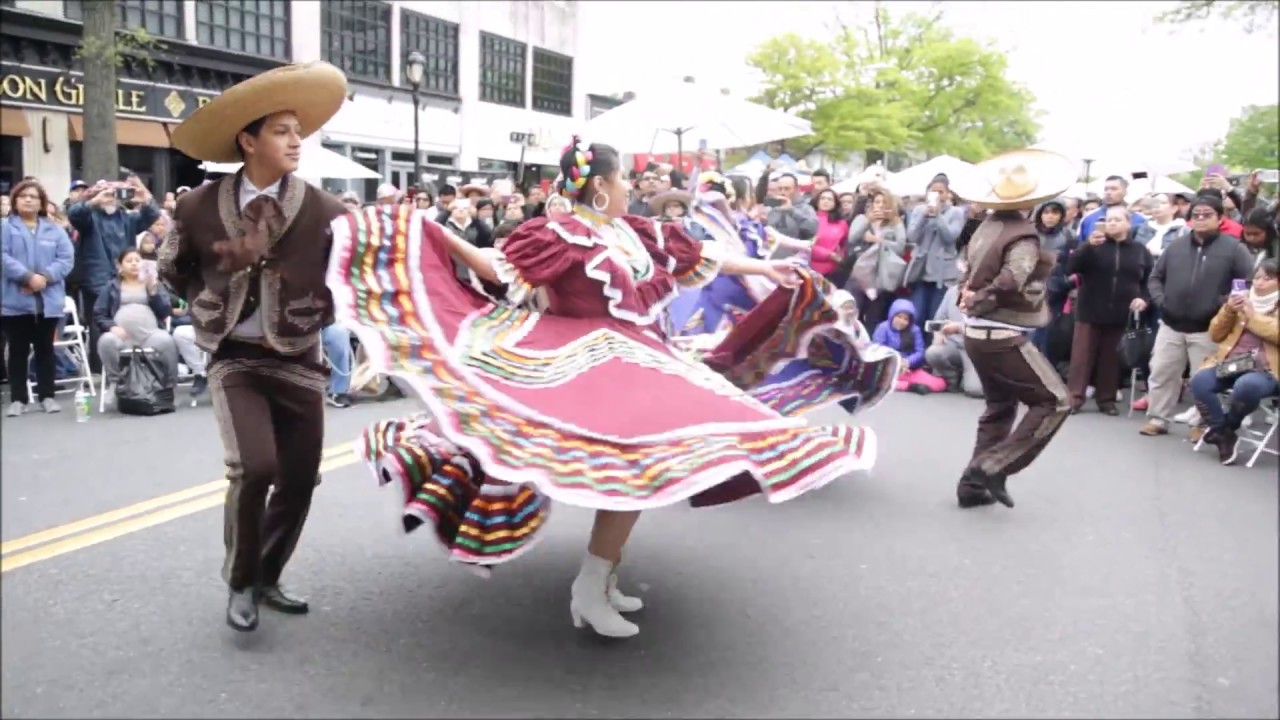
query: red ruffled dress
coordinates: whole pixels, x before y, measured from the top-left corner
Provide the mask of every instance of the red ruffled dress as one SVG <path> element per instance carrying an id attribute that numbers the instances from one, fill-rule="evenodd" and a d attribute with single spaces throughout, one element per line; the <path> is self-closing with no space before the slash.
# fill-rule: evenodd
<path id="1" fill-rule="evenodd" d="M 494 267 L 507 287 L 507 302 L 496 303 L 456 280 L 443 229 L 422 212 L 402 207 L 390 223 L 369 211 L 334 220 L 334 247 L 329 276 L 339 321 L 356 333 L 379 369 L 402 378 L 425 404 L 429 414 L 377 423 L 364 433 L 363 451 L 383 484 L 397 483 L 404 492 L 406 530 L 428 522 L 453 559 L 483 567 L 511 559 L 532 546 L 554 500 L 591 509 L 648 510 L 688 500 L 697 505 L 719 504 L 760 492 L 772 502 L 782 502 L 873 464 L 876 446 L 870 429 L 848 426 L 810 427 L 803 419 L 784 416 L 705 365 L 670 347 L 661 331 L 663 310 L 683 287 L 694 287 L 714 279 L 719 266 L 715 243 L 693 241 L 679 226 L 630 216 L 611 221 L 588 210 L 525 222 L 495 253 Z M 738 358 L 751 353 L 738 339 L 733 350 Z M 831 321 L 835 313 L 829 309 L 809 321 Z M 814 293 L 809 282 L 797 292 Z"/>

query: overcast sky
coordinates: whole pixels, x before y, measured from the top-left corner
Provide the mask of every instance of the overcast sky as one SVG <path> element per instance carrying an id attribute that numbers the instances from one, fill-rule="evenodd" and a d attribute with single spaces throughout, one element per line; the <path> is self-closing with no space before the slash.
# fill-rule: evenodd
<path id="1" fill-rule="evenodd" d="M 1109 2 L 944 2 L 944 21 L 959 34 L 989 39 L 1008 54 L 1011 77 L 1029 86 L 1043 111 L 1041 141 L 1080 156 L 1141 155 L 1148 159 L 1186 155 L 1185 150 L 1224 135 L 1229 121 L 1247 104 L 1276 104 L 1280 79 L 1276 32 L 1248 35 L 1235 24 L 1215 20 L 1179 27 L 1152 24 L 1151 18 L 1172 3 L 1113 0 Z M 772 36 L 792 31 L 822 39 L 835 7 L 844 6 L 853 18 L 871 5 L 866 2 L 621 2 L 581 2 L 578 56 L 592 60 L 581 73 L 586 92 L 606 94 L 653 89 L 692 74 L 702 83 L 749 94 L 755 82 L 743 59 L 756 45 Z M 932 2 L 887 2 L 890 12 L 928 11 Z"/>

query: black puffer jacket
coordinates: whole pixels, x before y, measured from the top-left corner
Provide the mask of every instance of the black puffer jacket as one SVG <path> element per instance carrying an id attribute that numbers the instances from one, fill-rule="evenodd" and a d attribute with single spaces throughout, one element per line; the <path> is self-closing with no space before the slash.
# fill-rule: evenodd
<path id="1" fill-rule="evenodd" d="M 1220 233 L 1202 239 L 1191 232 L 1178 235 L 1160 256 L 1150 279 L 1150 292 L 1154 302 L 1162 311 L 1162 321 L 1172 329 L 1184 333 L 1207 332 L 1210 322 L 1227 298 L 1234 279 L 1247 280 L 1253 273 L 1254 260 L 1239 239 Z"/>
<path id="2" fill-rule="evenodd" d="M 1156 262 L 1145 246 L 1132 241 L 1132 232 L 1128 240 L 1121 242 L 1109 239 L 1101 245 L 1095 246 L 1083 241 L 1070 255 L 1067 264 L 1067 273 L 1078 275 L 1080 282 L 1074 307 L 1076 321 L 1105 326 L 1125 326 L 1131 316 L 1130 305 L 1136 297 L 1150 302 L 1146 284 Z"/>

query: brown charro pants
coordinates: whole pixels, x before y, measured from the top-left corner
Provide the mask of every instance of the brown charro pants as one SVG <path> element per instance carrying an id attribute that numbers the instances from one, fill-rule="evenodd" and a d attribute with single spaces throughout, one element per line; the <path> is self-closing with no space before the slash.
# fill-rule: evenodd
<path id="1" fill-rule="evenodd" d="M 315 351 L 304 357 L 288 357 L 258 345 L 225 341 L 210 362 L 208 376 L 212 400 L 224 447 L 228 488 L 224 513 L 224 541 L 226 553 L 222 576 L 233 591 L 276 585 L 296 546 L 307 517 L 317 483 L 323 450 L 325 372 Z"/>
<path id="2" fill-rule="evenodd" d="M 1025 336 L 997 337 L 1008 333 L 991 333 L 991 339 L 980 337 L 982 331 L 968 330 L 966 334 L 965 349 L 981 381 L 987 408 L 979 419 L 974 452 L 969 466 L 993 475 L 1011 476 L 1026 468 L 1045 448 L 1064 422 L 1069 410 L 1067 389 L 1052 366 Z M 1019 404 L 1027 405 L 1027 411 L 1015 428 Z"/>

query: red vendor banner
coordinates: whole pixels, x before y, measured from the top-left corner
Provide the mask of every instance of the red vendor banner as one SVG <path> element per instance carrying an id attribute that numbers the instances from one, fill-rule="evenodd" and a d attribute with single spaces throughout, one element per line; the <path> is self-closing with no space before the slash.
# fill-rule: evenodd
<path id="1" fill-rule="evenodd" d="M 651 162 L 657 164 L 669 164 L 689 176 L 697 169 L 699 171 L 716 169 L 716 158 L 711 154 L 692 152 L 685 152 L 682 157 L 676 153 L 652 154 L 639 153 L 634 155 L 633 166 L 637 172 L 642 171 Z"/>

